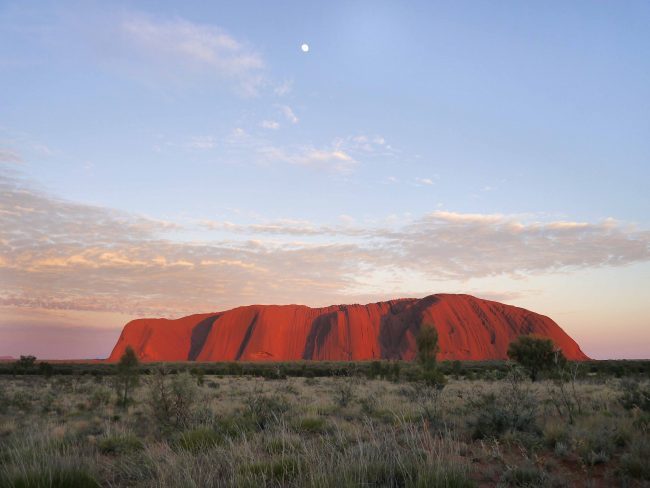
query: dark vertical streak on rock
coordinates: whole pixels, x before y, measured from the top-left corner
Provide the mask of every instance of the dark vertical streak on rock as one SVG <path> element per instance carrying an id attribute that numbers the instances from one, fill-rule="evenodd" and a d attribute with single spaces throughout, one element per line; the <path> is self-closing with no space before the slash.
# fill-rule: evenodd
<path id="1" fill-rule="evenodd" d="M 303 359 L 309 360 L 314 359 L 314 355 L 316 351 L 321 349 L 326 339 L 330 332 L 332 325 L 332 318 L 336 312 L 318 316 L 313 320 L 310 331 L 307 337 L 303 353 Z"/>
<path id="2" fill-rule="evenodd" d="M 259 314 L 257 312 L 253 319 L 248 327 L 239 349 L 235 358 L 235 360 L 239 360 L 243 354 L 255 328 Z"/>
<path id="3" fill-rule="evenodd" d="M 195 361 L 200 353 L 211 330 L 214 322 L 219 316 L 218 314 L 209 317 L 201 321 L 193 328 L 191 336 L 190 350 L 188 356 L 188 361 Z"/>

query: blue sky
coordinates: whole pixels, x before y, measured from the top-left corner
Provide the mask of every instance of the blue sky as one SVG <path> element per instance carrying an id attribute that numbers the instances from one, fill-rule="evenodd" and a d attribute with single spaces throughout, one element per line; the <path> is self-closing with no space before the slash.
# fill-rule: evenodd
<path id="1" fill-rule="evenodd" d="M 53 328 L 86 323 L 88 313 L 111 314 L 92 321 L 116 331 L 124 320 L 142 312 L 173 315 L 258 301 L 302 302 L 311 304 L 463 290 L 535 309 L 552 316 L 581 342 L 589 341 L 589 327 L 602 327 L 606 319 L 593 319 L 590 299 L 580 294 L 596 280 L 601 304 L 611 282 L 630 293 L 622 307 L 635 311 L 629 335 L 612 353 L 600 342 L 591 350 L 600 355 L 647 355 L 650 351 L 632 345 L 649 338 L 647 320 L 640 317 L 648 290 L 650 206 L 650 4 L 643 2 L 197 2 L 0 2 L 0 161 L 8 187 L 2 207 L 20 215 L 5 224 L 4 275 L 5 336 L 50 322 L 49 313 L 87 314 L 57 318 Z M 176 288 L 149 289 L 151 280 L 173 281 L 182 267 L 206 289 L 200 297 L 182 296 Z M 576 319 L 556 289 L 567 284 L 579 301 Z M 135 289 L 144 289 L 136 304 L 122 306 Z M 280 289 L 259 286 L 258 279 L 280 284 Z M 251 274 L 230 274 L 234 265 Z M 204 261 L 212 272 L 196 271 Z M 92 231 L 98 219 L 107 226 Z"/>

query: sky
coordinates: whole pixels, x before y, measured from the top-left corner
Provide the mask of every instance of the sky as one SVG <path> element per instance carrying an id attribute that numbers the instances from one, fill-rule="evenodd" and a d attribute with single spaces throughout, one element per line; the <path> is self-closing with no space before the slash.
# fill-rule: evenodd
<path id="1" fill-rule="evenodd" d="M 99 358 L 108 356 L 125 322 L 137 317 L 174 317 L 256 303 L 299 303 L 314 306 L 463 292 L 522 307 L 550 316 L 593 358 L 650 358 L 650 2 L 605 2 L 432 1 L 233 2 L 25 2 L 0 0 L 0 356 L 35 355 L 40 358 Z"/>

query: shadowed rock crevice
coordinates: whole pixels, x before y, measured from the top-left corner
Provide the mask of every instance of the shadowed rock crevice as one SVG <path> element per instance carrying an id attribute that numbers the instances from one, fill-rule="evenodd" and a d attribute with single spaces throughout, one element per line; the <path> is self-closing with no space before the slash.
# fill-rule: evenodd
<path id="1" fill-rule="evenodd" d="M 188 356 L 188 360 L 195 361 L 202 349 L 215 321 L 219 316 L 219 314 L 209 317 L 199 322 L 192 331 L 190 346 L 190 350 Z"/>
<path id="2" fill-rule="evenodd" d="M 316 317 L 312 322 L 309 334 L 306 341 L 303 356 L 305 360 L 313 359 L 316 352 L 324 349 L 325 343 L 331 331 L 333 320 L 336 316 L 336 312 L 332 312 Z"/>
<path id="3" fill-rule="evenodd" d="M 243 339 L 236 356 L 235 360 L 240 360 L 253 334 L 259 315 L 257 312 L 254 316 L 247 329 Z"/>

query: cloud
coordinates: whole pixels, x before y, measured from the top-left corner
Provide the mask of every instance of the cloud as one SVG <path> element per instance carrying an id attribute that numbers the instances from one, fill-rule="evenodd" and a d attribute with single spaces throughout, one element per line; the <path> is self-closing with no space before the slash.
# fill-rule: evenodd
<path id="1" fill-rule="evenodd" d="M 287 105 L 279 105 L 278 107 L 280 111 L 287 120 L 293 124 L 297 124 L 299 122 L 299 118 L 296 115 L 291 107 Z"/>
<path id="2" fill-rule="evenodd" d="M 266 129 L 275 130 L 279 129 L 280 125 L 277 121 L 273 120 L 263 120 L 260 124 L 261 127 Z"/>
<path id="3" fill-rule="evenodd" d="M 284 162 L 296 165 L 329 170 L 339 173 L 350 173 L 359 163 L 362 158 L 371 158 L 377 155 L 377 149 L 386 147 L 384 138 L 378 136 L 357 135 L 353 136 L 335 138 L 329 145 L 318 147 L 311 145 L 291 145 L 283 147 L 260 144 L 258 148 L 258 152 L 266 162 Z"/>
<path id="4" fill-rule="evenodd" d="M 362 161 L 370 161 L 393 154 L 389 151 L 379 151 L 375 148 L 386 147 L 383 138 L 379 138 L 379 142 L 373 142 L 377 137 L 358 136 L 336 137 L 331 142 L 318 145 L 310 144 L 288 144 L 280 145 L 276 144 L 269 138 L 269 134 L 258 131 L 247 132 L 241 128 L 236 128 L 223 140 L 226 152 L 238 161 L 254 162 L 264 165 L 283 163 L 344 174 L 352 172 Z M 260 123 L 260 127 L 272 130 L 277 129 L 280 125 L 276 120 L 265 120 Z"/>
<path id="5" fill-rule="evenodd" d="M 341 142 L 356 150 L 363 151 L 369 153 L 374 153 L 380 151 L 382 151 L 388 154 L 392 150 L 391 146 L 387 145 L 384 137 L 376 135 L 374 136 L 370 136 L 361 134 L 359 135 L 351 136 Z"/>
<path id="6" fill-rule="evenodd" d="M 186 145 L 191 149 L 196 149 L 203 150 L 212 149 L 217 146 L 217 139 L 213 136 L 192 136 Z"/>
<path id="7" fill-rule="evenodd" d="M 225 221 L 186 222 L 184 226 L 63 200 L 35 190 L 23 181 L 2 176 L 0 180 L 0 306 L 7 307 L 118 312 L 139 315 L 171 316 L 200 311 L 217 310 L 242 304 L 302 302 L 317 305 L 349 301 L 359 297 L 360 289 L 382 290 L 388 285 L 376 276 L 391 276 L 390 290 L 411 290 L 408 278 L 416 275 L 432 282 L 499 276 L 522 276 L 650 261 L 650 233 L 609 219 L 602 222 L 535 221 L 529 217 L 494 214 L 472 214 L 437 211 L 412 220 L 389 219 L 375 224 L 360 224 L 347 216 L 332 226 L 290 219 L 245 224 Z M 195 241 L 173 237 L 187 228 Z"/>
<path id="8" fill-rule="evenodd" d="M 439 211 L 429 214 L 405 226 L 397 232 L 390 235 L 388 239 L 401 243 L 400 253 L 406 258 L 422 263 L 425 272 L 436 273 L 441 277 L 461 279 L 486 276 L 513 275 L 592 267 L 613 266 L 650 260 L 650 232 L 636 230 L 608 220 L 598 223 L 584 224 L 560 222 L 527 222 L 513 216 L 493 214 L 467 214 Z"/>
<path id="9" fill-rule="evenodd" d="M 307 222 L 297 222 L 288 220 L 249 225 L 212 223 L 207 227 L 240 234 L 264 235 L 356 237 L 360 252 L 373 257 L 367 264 L 379 267 L 392 267 L 403 270 L 418 270 L 433 279 L 455 279 L 464 280 L 481 277 L 547 272 L 581 268 L 622 265 L 650 260 L 650 232 L 626 227 L 610 219 L 597 223 L 556 221 L 548 222 L 526 222 L 519 217 L 497 214 L 477 214 L 436 211 L 397 227 L 387 226 L 321 226 Z"/>
<path id="10" fill-rule="evenodd" d="M 19 164 L 24 162 L 23 158 L 17 153 L 11 150 L 7 149 L 0 148 L 0 163 L 6 163 Z"/>
<path id="11" fill-rule="evenodd" d="M 428 178 L 426 178 L 416 177 L 415 180 L 418 183 L 424 185 L 433 185 L 434 183 L 432 179 Z"/>
<path id="12" fill-rule="evenodd" d="M 286 95 L 290 93 L 292 89 L 293 85 L 293 80 L 286 80 L 276 86 L 274 90 L 274 92 L 276 95 L 281 97 Z"/>
<path id="13" fill-rule="evenodd" d="M 159 74 L 166 76 L 177 73 L 182 73 L 184 77 L 204 74 L 218 79 L 234 81 L 239 92 L 245 95 L 256 95 L 264 82 L 263 71 L 265 64 L 261 56 L 249 46 L 233 37 L 220 28 L 215 26 L 195 23 L 179 18 L 168 20 L 160 19 L 137 13 L 123 18 L 118 28 L 130 49 L 122 55 L 136 59 L 141 68 L 156 69 Z"/>
<path id="14" fill-rule="evenodd" d="M 340 173 L 349 173 L 358 163 L 350 154 L 334 143 L 331 147 L 319 148 L 310 145 L 300 146 L 292 146 L 285 148 L 281 148 L 273 146 L 261 147 L 258 152 L 266 162 L 283 162 L 295 165 L 328 170 Z"/>

